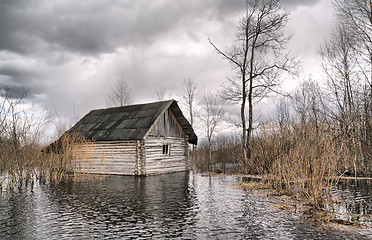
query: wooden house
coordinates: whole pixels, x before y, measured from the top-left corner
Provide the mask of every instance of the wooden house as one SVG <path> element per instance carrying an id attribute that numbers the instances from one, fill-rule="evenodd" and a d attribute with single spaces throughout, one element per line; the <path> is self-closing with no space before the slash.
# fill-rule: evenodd
<path id="1" fill-rule="evenodd" d="M 142 175 L 148 175 L 182 171 L 188 170 L 189 165 L 188 152 L 188 143 L 197 145 L 197 137 L 190 124 L 184 116 L 175 100 L 166 101 L 95 110 L 93 110 L 86 115 L 69 130 L 63 135 L 75 133 L 93 142 L 92 144 L 81 144 L 75 149 L 76 154 L 82 153 L 84 160 L 79 162 L 79 167 L 83 172 L 105 174 Z"/>

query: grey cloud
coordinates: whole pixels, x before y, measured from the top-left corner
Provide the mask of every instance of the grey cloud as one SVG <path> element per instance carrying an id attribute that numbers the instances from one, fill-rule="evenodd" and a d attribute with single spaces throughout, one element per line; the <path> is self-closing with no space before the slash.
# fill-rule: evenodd
<path id="1" fill-rule="evenodd" d="M 97 54 L 114 51 L 119 46 L 145 46 L 152 43 L 158 36 L 181 23 L 183 19 L 190 19 L 210 17 L 220 20 L 227 14 L 233 13 L 244 8 L 244 1 L 238 0 L 227 1 L 221 0 L 213 0 L 196 2 L 186 1 L 170 1 L 166 2 L 156 1 L 90 1 L 88 5 L 86 1 L 55 1 L 38 0 L 34 1 L 8 1 L 0 4 L 0 28 L 2 32 L 0 36 L 0 48 L 20 53 L 33 53 L 35 46 L 41 46 L 46 43 L 49 48 L 65 50 L 85 54 Z"/>
<path id="2" fill-rule="evenodd" d="M 21 77 L 26 75 L 30 77 L 34 77 L 38 75 L 37 64 L 25 61 L 22 63 L 18 63 L 20 62 L 13 63 L 9 61 L 10 62 L 0 62 L 0 75 L 4 75 L 12 77 Z"/>
<path id="3" fill-rule="evenodd" d="M 45 66 L 44 62 L 36 60 L 37 59 L 23 58 L 22 56 L 15 54 L 0 54 L 0 84 L 3 84 L 17 88 L 18 87 L 22 87 L 30 91 L 29 97 L 42 93 L 46 90 L 44 84 L 40 84 L 40 81 L 43 77 L 46 66 Z"/>
<path id="4" fill-rule="evenodd" d="M 0 37 L 0 48 L 20 53 L 31 53 L 46 44 L 48 48 L 65 50 L 85 54 L 97 54 L 111 52 L 121 46 L 144 46 L 150 44 L 160 35 L 179 24 L 186 18 L 191 19 L 209 17 L 220 21 L 226 16 L 245 9 L 245 0 L 212 0 L 193 2 L 195 1 L 170 1 L 166 2 L 148 1 L 89 1 L 89 5 L 86 1 L 53 1 L 41 0 L 29 1 L 7 0 L 0 2 L 0 28 L 2 33 Z M 302 1 L 298 0 L 284 0 L 282 5 L 287 6 L 307 5 L 315 3 L 319 0 Z"/>
<path id="5" fill-rule="evenodd" d="M 304 6 L 308 6 L 313 5 L 319 2 L 321 0 L 281 0 L 280 3 L 285 7 L 291 7 Z"/>
<path id="6" fill-rule="evenodd" d="M 22 76 L 18 75 L 19 76 L 14 76 L 10 75 L 10 77 L 5 77 L 0 75 L 0 85 L 9 87 L 10 88 L 19 89 L 23 89 L 27 90 L 28 94 L 28 98 L 32 99 L 37 96 L 46 92 L 47 88 L 43 83 L 39 81 L 39 78 L 34 78 Z M 11 79 L 11 81 L 8 80 Z"/>
<path id="7" fill-rule="evenodd" d="M 219 1 L 215 1 L 217 5 L 217 8 L 222 15 L 232 13 L 240 10 L 244 10 L 246 6 L 246 1 L 244 0 L 232 0 L 228 1 L 224 0 L 217 0 Z M 290 9 L 295 8 L 299 6 L 310 6 L 315 4 L 319 2 L 321 0 L 279 0 L 279 4 L 286 8 Z"/>

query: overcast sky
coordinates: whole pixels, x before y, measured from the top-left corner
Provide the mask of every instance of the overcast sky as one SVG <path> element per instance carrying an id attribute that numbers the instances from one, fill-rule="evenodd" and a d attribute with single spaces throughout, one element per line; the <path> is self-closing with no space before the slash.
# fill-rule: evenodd
<path id="1" fill-rule="evenodd" d="M 217 46 L 228 47 L 233 41 L 237 23 L 245 9 L 245 0 L 114 0 L 110 1 L 104 0 L 52 0 L 0 0 L 0 83 L 30 88 L 31 101 L 43 105 L 54 105 L 61 114 L 72 113 L 73 105 L 81 117 L 92 109 L 106 107 L 106 94 L 118 75 L 123 73 L 133 89 L 134 102 L 139 103 L 157 100 L 156 89 L 163 88 L 167 91 L 166 96 L 175 98 L 182 80 L 188 77 L 198 82 L 199 89 L 216 90 L 227 77 L 232 75 L 231 66 L 216 53 L 208 42 L 209 35 Z M 303 63 L 304 76 L 316 71 L 318 53 L 320 45 L 328 35 L 333 16 L 331 0 L 284 0 L 281 5 L 291 13 L 291 20 L 288 25 L 287 32 L 294 35 L 290 45 L 292 51 Z"/>

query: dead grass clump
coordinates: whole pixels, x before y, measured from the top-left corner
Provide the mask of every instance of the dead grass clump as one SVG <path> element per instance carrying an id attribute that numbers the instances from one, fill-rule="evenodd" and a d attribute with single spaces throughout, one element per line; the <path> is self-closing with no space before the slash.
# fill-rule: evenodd
<path id="1" fill-rule="evenodd" d="M 19 142 L 15 143 L 14 141 L 2 139 L 0 149 L 0 188 L 5 188 L 11 190 L 27 185 L 34 182 L 37 176 L 37 171 L 45 160 L 44 155 L 41 151 L 42 147 L 35 143 L 23 143 Z"/>
<path id="2" fill-rule="evenodd" d="M 275 188 L 284 193 L 289 194 L 295 194 L 311 201 L 315 206 L 321 207 L 324 199 L 339 180 L 340 170 L 345 159 L 348 158 L 348 152 L 346 147 L 342 141 L 339 141 L 326 132 L 320 133 L 314 129 L 305 127 L 307 128 L 295 129 L 287 135 L 280 138 L 276 138 L 277 142 L 270 140 L 274 146 L 271 148 L 276 152 L 276 156 L 272 163 L 271 168 L 269 173 L 270 179 Z"/>
<path id="3" fill-rule="evenodd" d="M 91 177 L 91 169 L 96 166 L 91 163 L 94 143 L 76 135 L 66 134 L 56 142 L 46 148 L 46 149 L 37 144 L 23 144 L 18 148 L 14 148 L 15 144 L 10 141 L 2 140 L 0 162 L 0 189 L 5 188 L 12 191 L 32 183 L 37 180 L 46 183 L 50 183 L 56 186 L 62 181 L 69 179 L 76 181 L 80 181 Z"/>
<path id="4" fill-rule="evenodd" d="M 55 184 L 58 184 L 62 181 L 72 177 L 73 181 L 78 181 L 89 178 L 91 173 L 90 169 L 94 167 L 92 163 L 92 157 L 93 151 L 90 151 L 93 149 L 94 143 L 86 139 L 75 134 L 65 134 L 56 142 L 51 145 L 49 149 L 49 155 L 44 168 L 45 173 L 48 172 L 48 179 Z"/>

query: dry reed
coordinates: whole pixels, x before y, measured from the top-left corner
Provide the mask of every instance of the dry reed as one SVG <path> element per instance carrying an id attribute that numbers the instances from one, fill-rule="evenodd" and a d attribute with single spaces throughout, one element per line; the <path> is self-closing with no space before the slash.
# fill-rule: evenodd
<path id="1" fill-rule="evenodd" d="M 75 181 L 79 181 L 90 178 L 90 169 L 94 167 L 90 163 L 92 156 L 92 151 L 88 151 L 93 147 L 94 143 L 76 135 L 66 134 L 56 142 L 46 148 L 44 148 L 36 144 L 25 144 L 17 150 L 11 142 L 3 140 L 1 147 L 0 170 L 0 188 L 5 188 L 11 191 L 38 180 L 45 183 L 49 183 L 56 186 L 61 182 L 69 179 Z"/>

